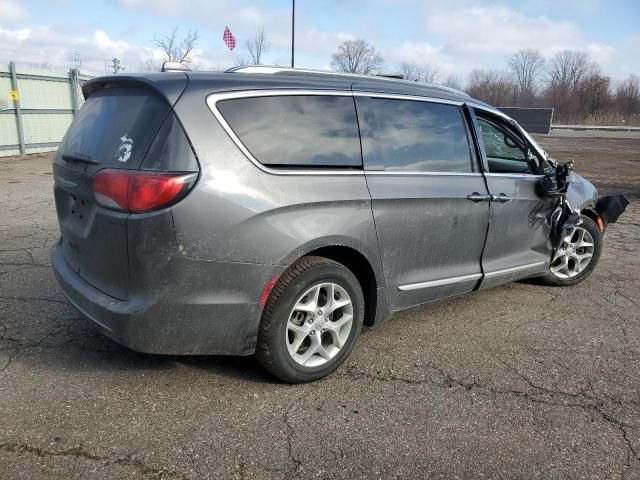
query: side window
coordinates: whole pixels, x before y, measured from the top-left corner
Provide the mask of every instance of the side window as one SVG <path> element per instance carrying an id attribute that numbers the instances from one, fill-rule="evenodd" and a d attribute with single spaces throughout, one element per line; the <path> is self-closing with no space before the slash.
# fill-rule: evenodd
<path id="1" fill-rule="evenodd" d="M 496 122 L 480 117 L 476 117 L 481 131 L 481 136 L 487 158 L 490 173 L 531 173 L 529 165 L 527 161 L 525 150 L 520 139 L 519 139 L 505 127 L 500 125 Z"/>
<path id="2" fill-rule="evenodd" d="M 365 168 L 369 170 L 437 172 L 472 172 L 472 167 L 469 143 L 461 111 L 459 106 L 421 101 L 391 99 L 368 97 L 356 97 L 362 138 L 362 149 Z"/>
<path id="3" fill-rule="evenodd" d="M 353 97 L 348 96 L 293 95 L 285 96 L 251 97 L 224 100 L 217 102 L 217 108 L 243 144 L 260 163 L 271 166 L 290 167 L 313 167 L 362 168 L 359 133 Z"/>

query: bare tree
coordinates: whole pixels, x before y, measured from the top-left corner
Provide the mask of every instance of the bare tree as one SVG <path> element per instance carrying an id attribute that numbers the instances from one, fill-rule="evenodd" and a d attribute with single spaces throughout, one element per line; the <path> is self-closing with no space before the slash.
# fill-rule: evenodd
<path id="1" fill-rule="evenodd" d="M 565 50 L 555 54 L 553 58 L 547 64 L 548 84 L 546 91 L 547 102 L 549 103 L 560 112 L 577 113 L 580 109 L 580 102 L 577 91 L 582 81 L 590 75 L 597 73 L 598 69 L 597 65 L 590 61 L 588 54 L 580 51 Z"/>
<path id="2" fill-rule="evenodd" d="M 512 55 L 508 62 L 509 67 L 516 83 L 518 87 L 521 103 L 526 106 L 530 105 L 535 94 L 544 66 L 544 59 L 538 51 L 533 49 L 522 49 Z"/>
<path id="3" fill-rule="evenodd" d="M 569 92 L 574 91 L 578 86 L 583 78 L 598 69 L 596 65 L 590 61 L 588 54 L 585 52 L 569 50 L 565 50 L 555 54 L 548 64 L 548 69 L 549 83 L 550 87 L 556 87 Z"/>
<path id="4" fill-rule="evenodd" d="M 337 71 L 341 71 L 350 73 L 369 74 L 379 69 L 383 63 L 383 58 L 373 45 L 362 39 L 356 40 L 347 40 L 340 44 L 337 52 L 332 55 L 332 68 Z"/>
<path id="5" fill-rule="evenodd" d="M 506 72 L 495 70 L 488 70 L 476 69 L 471 72 L 468 83 L 467 92 L 473 97 L 491 104 L 498 106 L 505 106 L 513 101 L 516 87 L 510 77 Z"/>
<path id="6" fill-rule="evenodd" d="M 269 50 L 270 46 L 269 42 L 268 42 L 264 31 L 264 27 L 261 27 L 255 34 L 253 39 L 247 40 L 245 44 L 251 58 L 252 65 L 260 65 L 263 54 Z"/>
<path id="7" fill-rule="evenodd" d="M 450 75 L 440 84 L 446 87 L 453 88 L 458 90 L 462 90 L 462 83 L 459 77 L 458 77 L 454 75 Z"/>
<path id="8" fill-rule="evenodd" d="M 400 66 L 400 71 L 402 74 L 404 79 L 412 81 L 428 83 L 435 83 L 438 75 L 437 69 L 433 68 L 426 64 L 420 64 L 413 62 L 403 62 Z"/>
<path id="9" fill-rule="evenodd" d="M 632 72 L 624 81 L 620 83 L 616 89 L 615 97 L 618 111 L 626 115 L 629 115 L 640 112 L 640 76 Z"/>
<path id="10" fill-rule="evenodd" d="M 579 102 L 578 109 L 583 112 L 592 115 L 600 114 L 609 108 L 612 102 L 610 91 L 610 78 L 602 75 L 596 72 L 588 75 L 581 82 L 577 89 L 577 97 Z"/>
<path id="11" fill-rule="evenodd" d="M 148 59 L 145 61 L 140 63 L 138 69 L 141 72 L 159 72 L 161 69 L 161 65 L 158 65 L 158 63 L 152 59 Z"/>
<path id="12" fill-rule="evenodd" d="M 187 33 L 183 38 L 179 38 L 179 28 L 175 26 L 170 35 L 159 37 L 155 36 L 153 41 L 156 46 L 164 51 L 165 60 L 168 61 L 183 63 L 190 63 L 192 60 L 193 51 L 199 38 L 199 34 L 197 30 L 187 32 Z"/>
<path id="13" fill-rule="evenodd" d="M 242 55 L 236 55 L 234 58 L 236 66 L 247 66 L 252 64 L 251 59 L 250 57 Z"/>

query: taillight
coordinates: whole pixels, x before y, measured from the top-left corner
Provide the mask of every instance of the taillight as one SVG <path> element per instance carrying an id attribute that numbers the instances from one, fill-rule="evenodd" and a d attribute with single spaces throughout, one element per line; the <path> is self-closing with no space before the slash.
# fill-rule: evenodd
<path id="1" fill-rule="evenodd" d="M 147 212 L 168 206 L 178 201 L 186 194 L 194 183 L 197 177 L 197 173 L 158 173 L 135 171 L 113 170 L 101 170 L 93 179 L 93 192 L 97 203 L 105 207 L 133 213 Z"/>

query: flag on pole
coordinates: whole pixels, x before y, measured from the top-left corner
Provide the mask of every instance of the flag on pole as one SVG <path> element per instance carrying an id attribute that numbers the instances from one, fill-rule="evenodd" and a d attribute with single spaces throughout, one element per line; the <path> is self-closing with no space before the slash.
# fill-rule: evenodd
<path id="1" fill-rule="evenodd" d="M 224 41 L 227 46 L 230 50 L 234 49 L 236 45 L 236 40 L 229 28 L 226 26 L 224 31 L 223 38 Z"/>

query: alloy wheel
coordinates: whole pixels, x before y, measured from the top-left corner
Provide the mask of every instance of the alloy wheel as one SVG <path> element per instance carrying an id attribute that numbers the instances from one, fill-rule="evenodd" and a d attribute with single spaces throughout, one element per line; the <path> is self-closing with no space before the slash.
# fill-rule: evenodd
<path id="1" fill-rule="evenodd" d="M 344 288 L 334 283 L 320 283 L 306 290 L 297 300 L 289 316 L 285 333 L 287 350 L 292 359 L 297 363 L 306 367 L 315 367 L 323 365 L 335 357 L 346 343 L 352 328 L 353 320 L 353 306 L 350 296 Z"/>
<path id="2" fill-rule="evenodd" d="M 555 253 L 552 260 L 550 268 L 551 273 L 558 278 L 562 279 L 566 279 L 575 277 L 585 270 L 590 263 L 594 253 L 594 240 L 592 236 L 586 229 L 579 227 L 573 227 L 562 240 L 561 245 Z"/>

